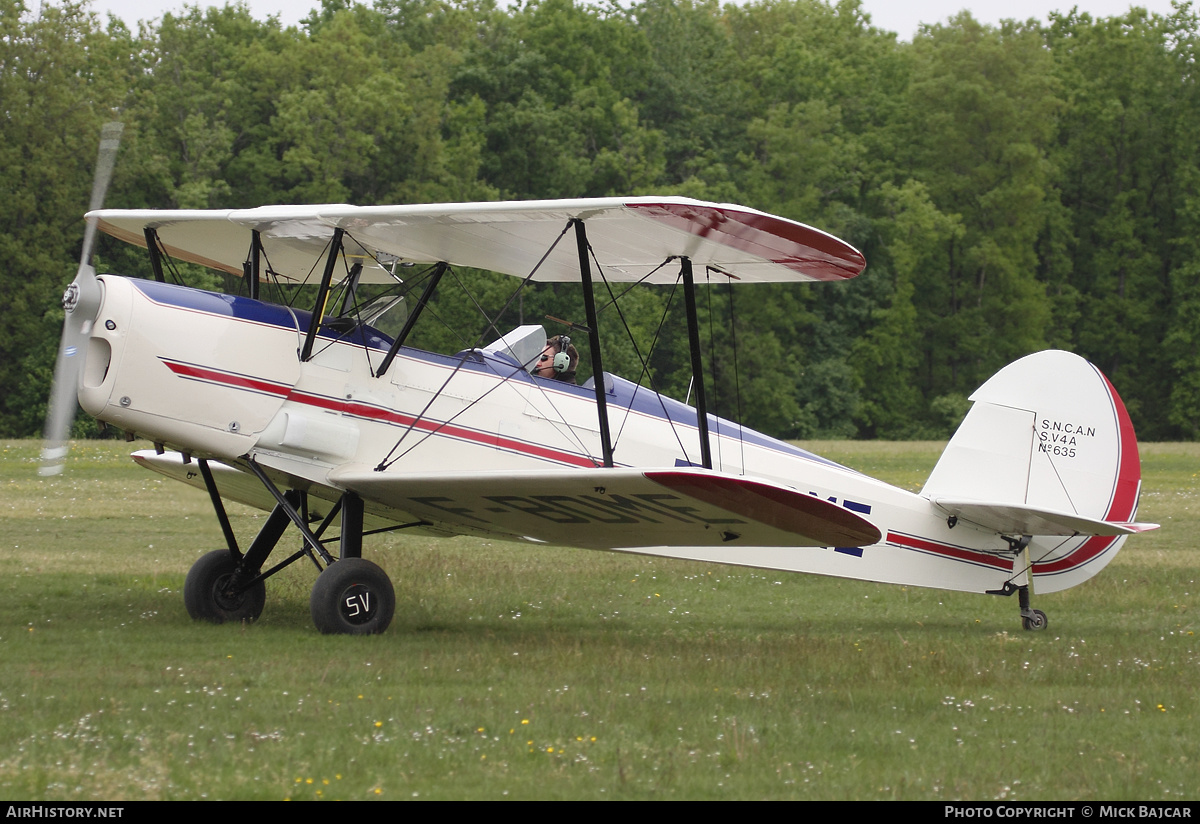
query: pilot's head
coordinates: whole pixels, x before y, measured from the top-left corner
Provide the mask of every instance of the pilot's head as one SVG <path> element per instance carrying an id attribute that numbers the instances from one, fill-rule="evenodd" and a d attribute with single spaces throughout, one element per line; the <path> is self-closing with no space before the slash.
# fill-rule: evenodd
<path id="1" fill-rule="evenodd" d="M 533 375 L 574 383 L 578 364 L 578 353 L 576 349 L 571 343 L 569 336 L 559 335 L 549 339 L 539 359 L 532 370 Z"/>

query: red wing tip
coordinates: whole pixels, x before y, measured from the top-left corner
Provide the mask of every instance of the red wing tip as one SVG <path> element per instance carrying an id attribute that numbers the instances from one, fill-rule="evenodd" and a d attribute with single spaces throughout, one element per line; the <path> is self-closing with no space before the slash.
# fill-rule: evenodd
<path id="1" fill-rule="evenodd" d="M 822 540 L 821 546 L 862 547 L 878 543 L 883 535 L 876 526 L 855 512 L 819 498 L 765 482 L 742 478 L 666 470 L 653 470 L 644 472 L 645 477 L 671 489 L 732 512 L 741 512 L 752 519 L 809 538 Z M 777 520 L 781 510 L 800 517 L 802 523 L 788 518 L 789 524 Z M 760 501 L 769 503 L 765 508 L 755 505 Z M 752 495 L 750 499 L 739 497 L 739 493 Z"/>

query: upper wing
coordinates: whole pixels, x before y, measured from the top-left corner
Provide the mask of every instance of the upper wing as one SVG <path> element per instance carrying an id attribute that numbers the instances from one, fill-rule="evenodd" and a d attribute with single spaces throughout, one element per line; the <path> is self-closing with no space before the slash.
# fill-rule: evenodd
<path id="1" fill-rule="evenodd" d="M 166 252 L 176 259 L 191 262 L 239 276 L 243 275 L 243 262 L 248 260 L 253 231 L 259 231 L 265 258 L 262 268 L 295 283 L 318 283 L 323 275 L 322 258 L 336 228 L 321 217 L 322 210 L 349 209 L 345 206 L 276 206 L 247 210 L 130 210 L 108 209 L 88 213 L 87 217 L 97 219 L 99 229 L 125 242 L 146 247 L 145 229 L 154 229 Z M 363 282 L 390 282 L 391 278 L 375 258 L 381 250 L 368 248 L 348 237 L 344 242 L 345 254 L 364 263 Z"/>
<path id="2" fill-rule="evenodd" d="M 873 524 L 851 511 L 830 502 L 770 483 L 698 469 L 657 470 L 603 469 L 423 474 L 380 473 L 361 466 L 335 469 L 328 480 L 365 498 L 452 531 L 479 532 L 561 545 L 603 549 L 672 546 L 858 547 L 878 542 L 882 535 Z"/>
<path id="3" fill-rule="evenodd" d="M 652 275 L 670 256 L 688 256 L 696 267 L 712 266 L 746 282 L 829 281 L 854 277 L 866 267 L 862 254 L 838 238 L 803 224 L 736 205 L 707 203 L 684 198 L 602 198 L 594 199 L 358 207 L 345 205 L 275 206 L 244 210 L 196 211 L 104 210 L 89 213 L 106 233 L 144 247 L 144 230 L 152 227 L 171 256 L 240 275 L 250 247 L 251 231 L 258 231 L 272 270 L 300 282 L 317 281 L 322 271 L 317 261 L 336 227 L 348 232 L 348 254 L 364 256 L 364 281 L 387 278 L 372 256 L 384 256 L 414 263 L 444 262 L 525 277 L 535 270 L 534 280 L 573 282 L 580 280 L 578 250 L 573 237 L 561 237 L 570 220 L 584 220 L 590 244 L 607 280 L 672 283 L 678 268 L 669 266 Z"/>

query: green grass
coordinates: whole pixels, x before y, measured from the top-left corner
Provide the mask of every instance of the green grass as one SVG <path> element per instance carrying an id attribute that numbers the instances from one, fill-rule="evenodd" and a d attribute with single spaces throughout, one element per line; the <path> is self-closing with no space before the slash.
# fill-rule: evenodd
<path id="1" fill-rule="evenodd" d="M 1014 600 L 612 554 L 402 536 L 371 539 L 366 554 L 390 571 L 398 591 L 397 617 L 386 635 L 370 638 L 320 637 L 307 615 L 314 570 L 295 565 L 268 583 L 267 611 L 252 627 L 195 625 L 183 610 L 181 588 L 190 563 L 222 542 L 204 495 L 135 468 L 123 443 L 77 445 L 64 478 L 45 481 L 34 474 L 37 443 L 8 442 L 0 468 L 0 512 L 6 544 L 0 558 L 0 796 L 7 799 L 330 799 L 585 798 L 1006 799 L 1174 800 L 1197 797 L 1199 656 L 1196 634 L 1198 445 L 1145 445 L 1142 520 L 1161 522 L 1163 530 L 1133 539 L 1099 578 L 1067 592 L 1034 598 L 1051 620 L 1044 633 L 1022 633 Z M 942 445 L 838 442 L 804 446 L 908 488 L 919 488 Z M 262 515 L 234 507 L 235 530 L 250 536 Z"/>

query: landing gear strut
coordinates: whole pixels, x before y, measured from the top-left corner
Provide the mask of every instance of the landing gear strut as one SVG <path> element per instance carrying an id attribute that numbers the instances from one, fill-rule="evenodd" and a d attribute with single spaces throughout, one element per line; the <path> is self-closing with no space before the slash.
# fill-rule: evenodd
<path id="1" fill-rule="evenodd" d="M 347 491 L 314 533 L 309 524 L 306 494 L 293 490 L 282 493 L 252 458 L 246 458 L 250 469 L 277 500 L 276 506 L 244 555 L 240 552 L 207 462 L 198 461 L 229 548 L 212 552 L 202 557 L 190 570 L 184 586 L 185 605 L 192 619 L 223 623 L 229 621 L 254 621 L 261 615 L 265 602 L 265 579 L 301 558 L 308 557 L 320 571 L 310 599 L 310 609 L 315 626 L 324 634 L 380 634 L 388 628 L 395 612 L 395 591 L 384 569 L 362 558 L 364 505 L 360 497 Z M 290 524 L 297 526 L 303 537 L 305 547 L 263 573 L 262 566 Z M 338 560 L 331 555 L 319 537 L 341 512 L 340 549 Z"/>
<path id="2" fill-rule="evenodd" d="M 1040 631 L 1045 629 L 1048 625 L 1047 615 L 1041 610 L 1030 608 L 1030 592 L 1028 586 L 1021 586 L 1018 591 L 1023 630 L 1032 631 Z"/>
<path id="3" fill-rule="evenodd" d="M 1023 629 L 1030 631 L 1042 631 L 1048 626 L 1048 619 L 1045 612 L 1031 608 L 1031 589 L 1029 584 L 1015 584 L 1011 579 L 1006 581 L 1001 589 L 988 591 L 988 594 L 1011 596 L 1014 592 L 1019 594 L 1019 603 Z M 1015 577 L 1023 577 L 1028 581 L 1032 581 L 1032 564 L 1027 551 L 1032 537 L 1027 535 L 1019 538 L 1003 536 L 1018 560 L 1019 566 L 1025 570 Z"/>
<path id="4" fill-rule="evenodd" d="M 1030 608 L 1030 588 L 1026 585 L 1016 585 L 1009 581 L 1000 589 L 987 591 L 988 594 L 1010 596 L 1016 592 L 1019 596 L 1020 612 L 1023 629 L 1030 631 L 1042 631 L 1048 626 L 1048 619 L 1044 611 Z"/>

